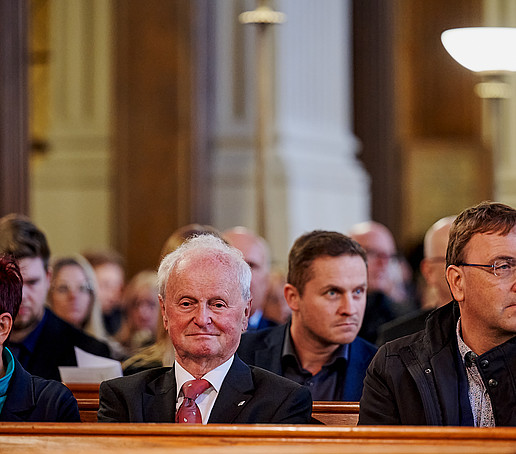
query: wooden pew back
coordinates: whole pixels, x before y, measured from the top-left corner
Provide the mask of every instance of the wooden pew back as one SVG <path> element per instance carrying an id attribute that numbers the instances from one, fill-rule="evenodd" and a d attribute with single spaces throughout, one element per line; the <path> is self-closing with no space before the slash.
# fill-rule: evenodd
<path id="1" fill-rule="evenodd" d="M 82 422 L 97 422 L 97 413 L 99 406 L 99 390 L 100 384 L 68 384 L 64 383 L 72 392 L 77 400 L 81 419 Z"/>
<path id="2" fill-rule="evenodd" d="M 346 452 L 377 453 L 473 454 L 486 453 L 508 454 L 516 452 L 516 428 L 463 428 L 441 427 L 355 427 L 316 426 L 228 425 L 126 424 L 115 424 L 99 423 L 95 424 L 37 423 L 1 423 L 0 428 L 0 446 L 7 452 L 30 454 L 48 454 L 58 452 L 81 454 L 91 453 L 128 454 L 134 453 L 157 454 L 187 451 L 192 454 L 208 453 L 213 454 L 222 453 L 261 452 L 314 454 L 322 452 L 329 454 Z"/>
<path id="3" fill-rule="evenodd" d="M 317 421 L 326 425 L 347 425 L 356 426 L 358 422 L 359 410 L 359 402 L 351 402 L 315 401 L 313 404 L 312 418 Z"/>

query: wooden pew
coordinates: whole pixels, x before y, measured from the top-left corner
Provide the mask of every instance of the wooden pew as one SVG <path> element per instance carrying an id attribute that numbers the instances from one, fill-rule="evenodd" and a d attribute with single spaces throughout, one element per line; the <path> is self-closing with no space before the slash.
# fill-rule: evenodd
<path id="1" fill-rule="evenodd" d="M 86 422 L 88 423 L 97 422 L 97 414 L 99 406 L 99 398 L 95 399 L 77 399 L 80 414 L 81 422 Z"/>
<path id="2" fill-rule="evenodd" d="M 359 413 L 359 402 L 345 402 L 323 401 L 315 401 L 313 404 L 312 418 L 317 421 L 326 425 L 357 425 Z"/>
<path id="3" fill-rule="evenodd" d="M 97 413 L 99 406 L 99 390 L 100 384 L 70 384 L 64 383 L 72 392 L 77 400 L 81 419 L 82 422 L 97 422 Z"/>
<path id="4" fill-rule="evenodd" d="M 82 399 L 95 399 L 99 400 L 99 391 L 100 383 L 93 384 L 91 383 L 84 383 L 80 384 L 72 383 L 64 383 L 73 393 L 77 400 Z"/>
<path id="5" fill-rule="evenodd" d="M 516 428 L 465 428 L 443 427 L 368 427 L 241 425 L 207 425 L 149 424 L 113 424 L 99 423 L 95 424 L 37 423 L 0 423 L 0 445 L 3 451 L 14 454 L 48 454 L 52 453 L 95 454 L 161 454 L 175 452 L 194 454 L 229 454 L 247 452 L 252 454 L 266 452 L 282 454 L 290 453 L 305 454 L 326 453 L 380 453 L 471 454 L 488 453 L 507 454 L 516 452 Z"/>

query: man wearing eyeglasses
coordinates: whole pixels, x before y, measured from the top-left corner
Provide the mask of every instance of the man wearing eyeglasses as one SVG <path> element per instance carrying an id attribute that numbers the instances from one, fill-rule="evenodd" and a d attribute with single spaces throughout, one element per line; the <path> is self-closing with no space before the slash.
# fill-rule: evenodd
<path id="1" fill-rule="evenodd" d="M 379 349 L 367 372 L 360 407 L 359 424 L 451 425 L 456 426 L 516 426 L 516 210 L 500 203 L 484 202 L 462 212 L 451 226 L 446 259 L 446 277 L 454 300 L 432 313 L 427 320 L 425 329 L 417 333 L 388 343 Z"/>
<path id="2" fill-rule="evenodd" d="M 363 247 L 367 253 L 368 267 L 367 275 L 368 279 L 367 301 L 362 326 L 359 332 L 360 337 L 372 343 L 377 343 L 378 330 L 380 326 L 394 319 L 404 312 L 392 297 L 395 286 L 393 270 L 398 267 L 395 240 L 389 229 L 382 224 L 372 221 L 367 221 L 352 226 L 349 236 Z"/>

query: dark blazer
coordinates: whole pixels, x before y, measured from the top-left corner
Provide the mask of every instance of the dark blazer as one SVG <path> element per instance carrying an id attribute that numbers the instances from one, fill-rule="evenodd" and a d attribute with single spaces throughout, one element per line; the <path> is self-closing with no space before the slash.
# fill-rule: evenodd
<path id="1" fill-rule="evenodd" d="M 46 309 L 46 316 L 42 330 L 37 340 L 34 351 L 25 365 L 25 369 L 31 374 L 46 378 L 61 381 L 58 366 L 77 366 L 74 347 L 76 346 L 83 350 L 95 355 L 106 357 L 110 357 L 110 351 L 108 345 L 82 332 L 58 317 L 50 309 Z"/>
<path id="2" fill-rule="evenodd" d="M 297 424 L 310 423 L 312 403 L 310 392 L 305 388 L 291 381 L 259 368 L 247 366 L 236 356 L 225 378 L 210 415 L 208 423 L 258 423 Z M 174 422 L 176 406 L 176 385 L 174 367 L 164 367 L 141 372 L 130 376 L 113 379 L 103 382 L 100 387 L 100 402 L 98 414 L 98 422 Z"/>
<path id="3" fill-rule="evenodd" d="M 47 380 L 31 375 L 23 369 L 19 362 L 15 359 L 14 371 L 10 381 L 5 402 L 0 415 L 0 421 L 27 422 L 80 422 L 80 417 L 77 402 L 71 391 L 61 383 L 51 380 Z"/>
<path id="4" fill-rule="evenodd" d="M 247 332 L 242 335 L 240 345 L 237 352 L 245 363 L 264 368 L 279 375 L 283 375 L 281 360 L 286 331 L 290 327 L 289 323 L 272 328 L 258 331 Z M 357 337 L 350 345 L 347 369 L 345 373 L 344 383 L 341 401 L 359 401 L 362 393 L 363 383 L 367 368 L 376 351 L 376 347 L 361 338 Z"/>

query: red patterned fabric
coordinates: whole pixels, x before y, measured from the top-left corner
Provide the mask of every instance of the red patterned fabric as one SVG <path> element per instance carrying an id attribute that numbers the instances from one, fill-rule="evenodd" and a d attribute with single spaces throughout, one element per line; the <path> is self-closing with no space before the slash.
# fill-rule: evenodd
<path id="1" fill-rule="evenodd" d="M 184 395 L 184 399 L 176 414 L 176 423 L 202 423 L 202 417 L 199 408 L 195 402 L 196 398 L 212 385 L 205 379 L 201 379 L 199 380 L 191 380 L 184 383 L 182 389 Z"/>

